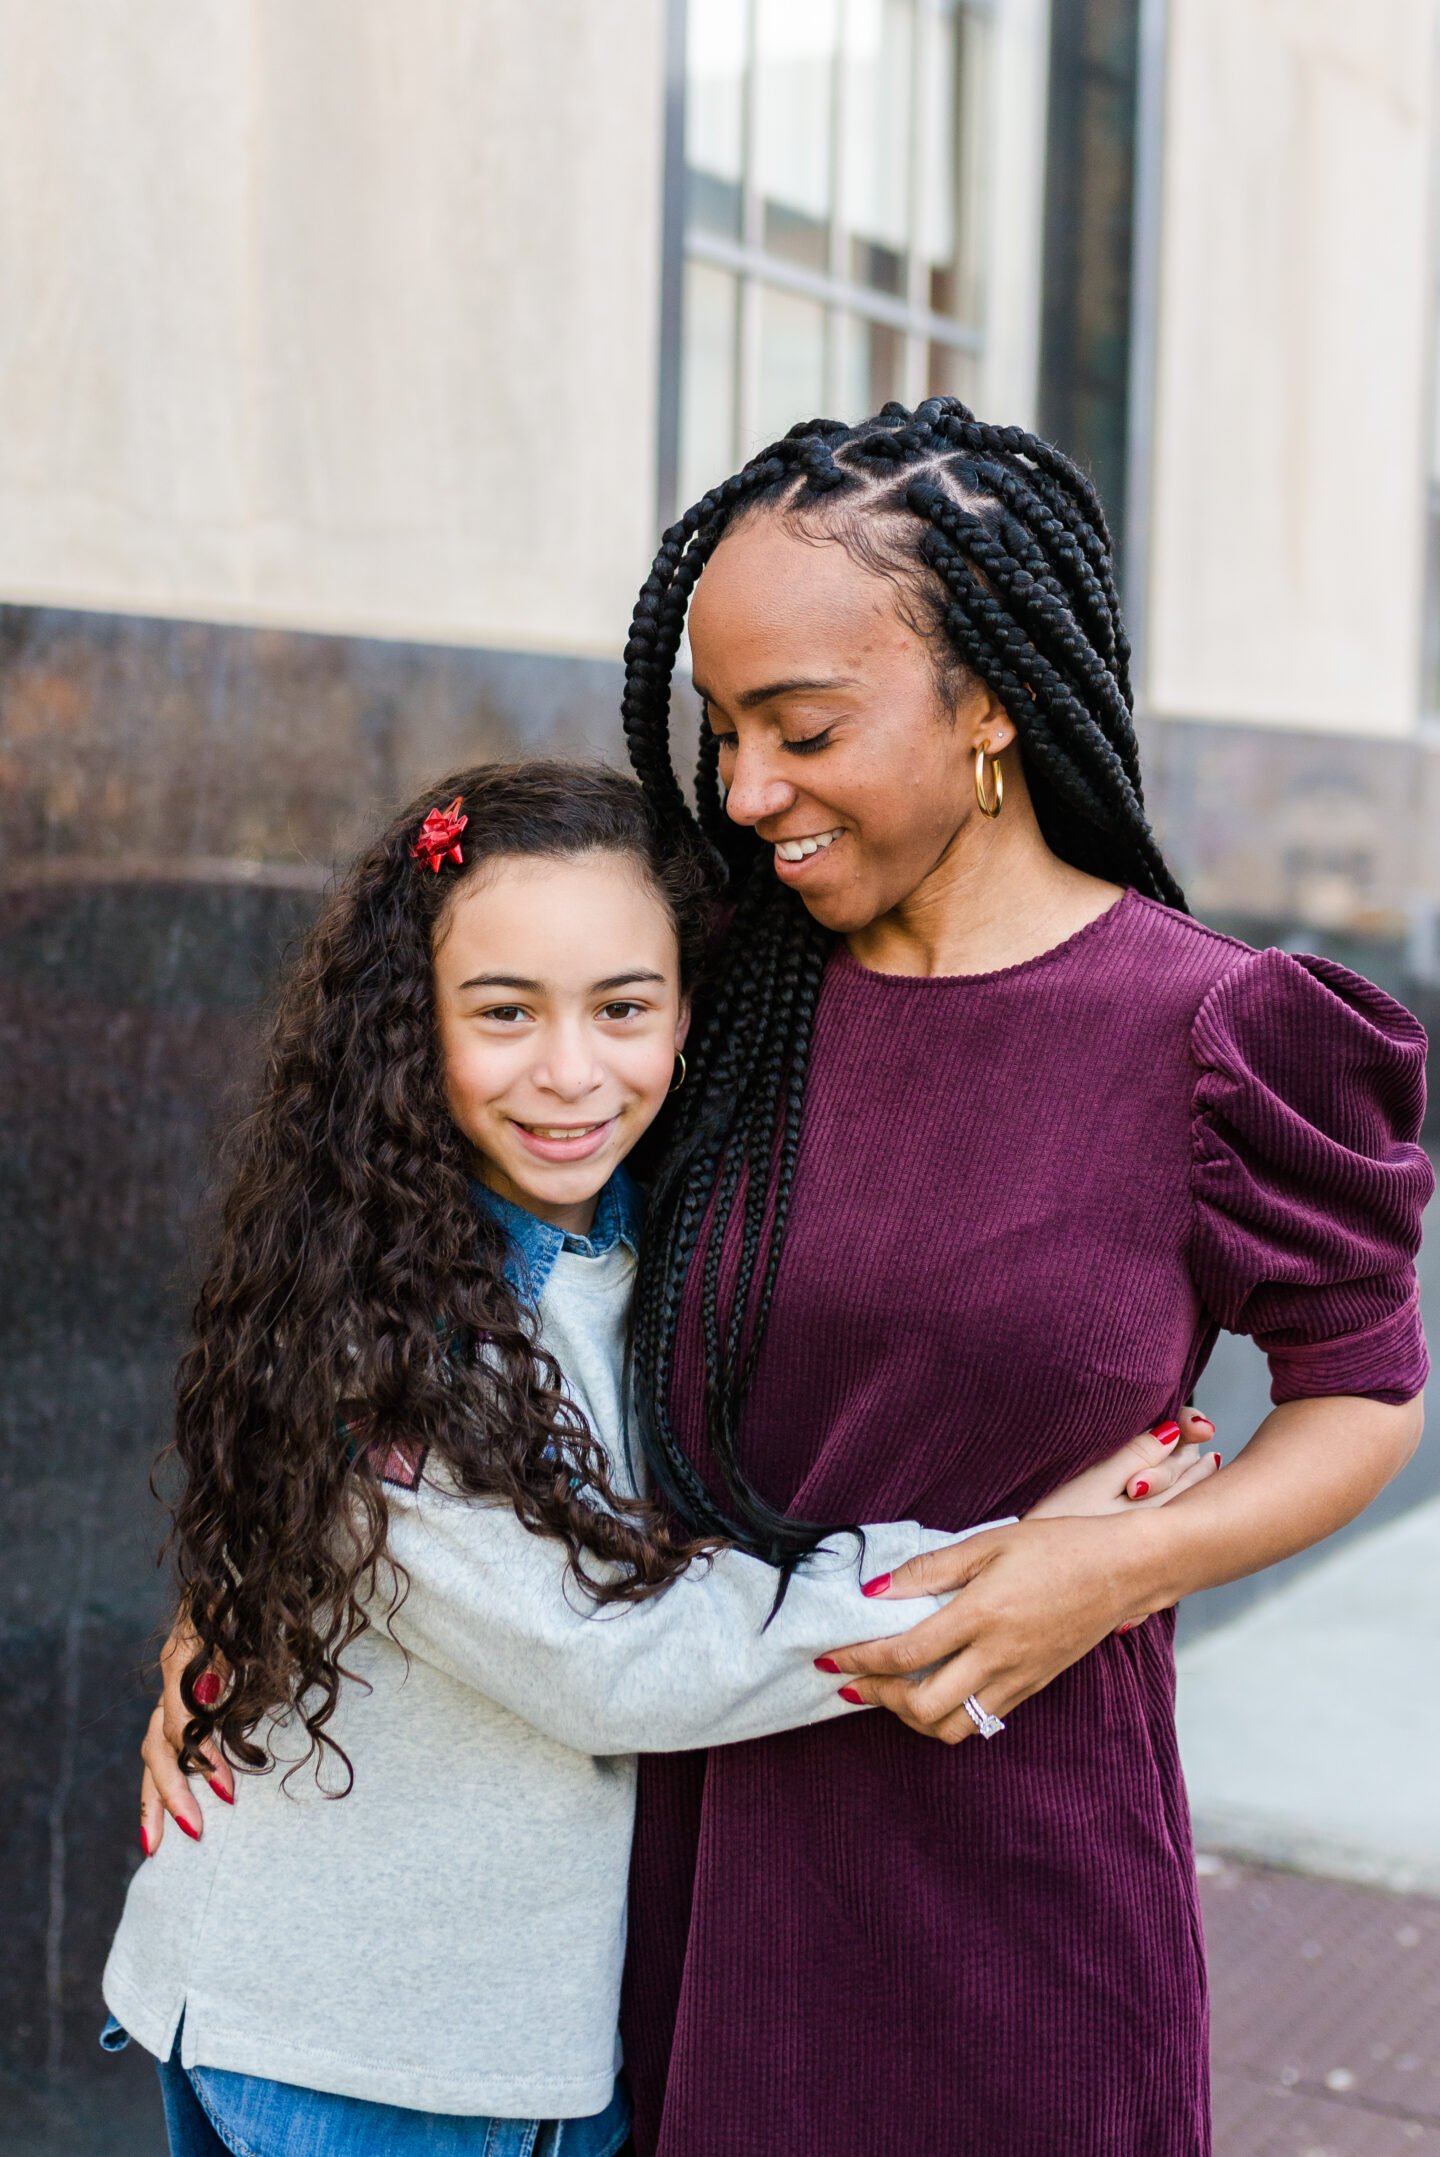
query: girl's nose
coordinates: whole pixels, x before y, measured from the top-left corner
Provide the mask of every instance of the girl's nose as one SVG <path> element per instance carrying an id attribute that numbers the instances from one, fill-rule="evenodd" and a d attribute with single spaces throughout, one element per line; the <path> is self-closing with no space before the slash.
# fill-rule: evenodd
<path id="1" fill-rule="evenodd" d="M 567 1100 L 578 1100 L 601 1084 L 604 1076 L 589 1045 L 578 1035 L 567 1032 L 552 1038 L 543 1062 L 536 1074 L 537 1082 L 545 1089 Z"/>
<path id="2" fill-rule="evenodd" d="M 748 749 L 742 744 L 736 751 L 726 799 L 726 813 L 734 822 L 752 827 L 762 821 L 782 814 L 792 806 L 797 794 L 797 787 L 776 765 L 763 746 Z"/>

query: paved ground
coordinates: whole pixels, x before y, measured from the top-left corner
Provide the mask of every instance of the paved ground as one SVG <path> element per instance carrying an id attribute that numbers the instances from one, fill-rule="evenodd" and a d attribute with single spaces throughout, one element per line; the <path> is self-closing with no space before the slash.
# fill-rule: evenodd
<path id="1" fill-rule="evenodd" d="M 1199 1861 L 1213 1995 L 1215 2157 L 1413 2157 L 1440 2157 L 1440 1900 L 1401 1897 L 1267 1869 L 1240 1866 L 1206 1853 Z"/>
<path id="2" fill-rule="evenodd" d="M 1184 1645 L 1179 1654 L 1178 1718 L 1181 1746 L 1198 1836 L 1213 1847 L 1334 1877 L 1440 1895 L 1440 1497 L 1344 1545 L 1224 1626 Z"/>

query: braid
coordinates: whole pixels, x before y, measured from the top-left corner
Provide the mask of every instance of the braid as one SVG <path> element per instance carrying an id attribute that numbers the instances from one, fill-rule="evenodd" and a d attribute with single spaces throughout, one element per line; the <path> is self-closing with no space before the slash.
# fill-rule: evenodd
<path id="1" fill-rule="evenodd" d="M 774 877 L 768 848 L 725 816 L 714 735 L 702 732 L 693 815 L 675 773 L 669 744 L 671 679 L 691 593 L 719 542 L 741 519 L 772 512 L 843 543 L 859 560 L 896 578 L 922 601 L 946 686 L 961 668 L 986 682 L 1014 722 L 1036 814 L 1051 850 L 1076 866 L 1183 910 L 1186 904 L 1146 820 L 1124 630 L 1103 506 L 1090 479 L 1057 449 L 1019 428 L 988 426 L 955 399 L 932 398 L 911 412 L 894 402 L 856 428 L 818 419 L 797 426 L 696 504 L 666 532 L 631 622 L 622 713 L 631 760 L 662 825 L 696 828 L 725 864 L 735 910 L 718 970 L 698 1010 L 670 1145 L 656 1177 L 637 1286 L 631 1353 L 639 1438 L 663 1497 L 697 1532 L 728 1536 L 788 1572 L 827 1531 L 779 1512 L 756 1491 L 740 1460 L 740 1421 L 775 1295 L 800 1152 L 806 1079 L 825 966 L 835 940 Z M 671 1422 L 670 1391 L 682 1299 L 702 1241 L 697 1297 L 706 1436 L 718 1484 L 704 1480 Z"/>

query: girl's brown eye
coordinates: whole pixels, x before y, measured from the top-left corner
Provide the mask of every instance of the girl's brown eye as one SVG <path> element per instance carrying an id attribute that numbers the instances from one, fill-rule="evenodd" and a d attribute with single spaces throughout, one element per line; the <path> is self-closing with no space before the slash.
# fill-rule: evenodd
<path id="1" fill-rule="evenodd" d="M 628 1001 L 622 1001 L 609 1004 L 602 1008 L 602 1018 L 622 1020 L 632 1016 L 643 1008 L 639 1003 Z"/>

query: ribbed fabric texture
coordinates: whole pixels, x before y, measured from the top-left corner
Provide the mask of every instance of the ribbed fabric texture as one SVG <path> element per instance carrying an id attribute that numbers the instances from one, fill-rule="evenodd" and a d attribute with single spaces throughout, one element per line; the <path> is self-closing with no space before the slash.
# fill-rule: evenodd
<path id="1" fill-rule="evenodd" d="M 1425 1036 L 1408 1012 L 1332 962 L 1254 952 L 1133 894 L 1052 954 L 989 977 L 915 980 L 869 974 L 839 951 L 822 992 L 789 1237 L 742 1439 L 747 1470 L 770 1499 L 821 1520 L 913 1517 L 946 1529 L 1024 1507 L 1184 1402 L 1222 1325 L 1251 1332 L 1271 1354 L 1277 1399 L 1341 1391 L 1408 1399 L 1426 1376 L 1412 1265 L 1432 1174 L 1418 1146 Z M 1012 1715 L 1001 1739 L 948 1749 L 881 1715 L 700 1754 L 642 1760 L 624 2026 L 641 2157 L 1198 2157 L 1209 2150 L 1205 1973 L 1189 1826 L 1173 1723 L 1172 1620 L 1162 1616 L 1099 1648 Z M 682 1315 L 674 1408 L 703 1466 L 697 1265 Z"/>

